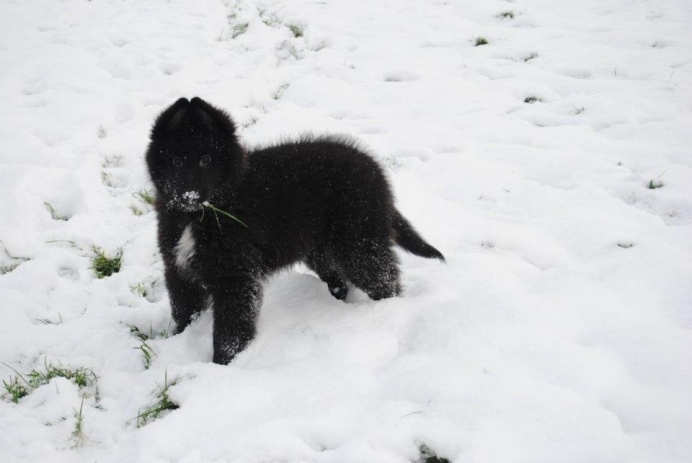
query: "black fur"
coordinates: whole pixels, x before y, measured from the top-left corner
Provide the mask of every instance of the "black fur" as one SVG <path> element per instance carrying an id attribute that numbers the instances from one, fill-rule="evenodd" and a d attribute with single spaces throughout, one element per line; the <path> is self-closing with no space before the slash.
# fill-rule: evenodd
<path id="1" fill-rule="evenodd" d="M 249 152 L 237 141 L 234 124 L 228 115 L 198 98 L 189 101 L 183 98 L 164 111 L 155 122 L 145 160 L 155 187 L 159 245 L 165 264 L 165 276 L 177 332 L 183 331 L 196 314 L 211 303 L 214 317 L 213 362 L 226 364 L 252 340 L 261 299 L 263 279 L 272 272 L 299 261 L 305 262 L 325 282 L 334 298 L 345 299 L 349 281 L 375 300 L 396 296 L 401 290 L 397 261 L 392 249 L 393 241 L 418 256 L 444 259 L 441 253 L 423 240 L 395 207 L 391 190 L 381 167 L 352 140 L 340 137 L 310 137 Z"/>

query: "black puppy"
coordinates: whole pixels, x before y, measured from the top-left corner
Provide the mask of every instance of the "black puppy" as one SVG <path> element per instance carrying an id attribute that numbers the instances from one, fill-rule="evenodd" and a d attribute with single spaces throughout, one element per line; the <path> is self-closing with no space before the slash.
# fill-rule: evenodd
<path id="1" fill-rule="evenodd" d="M 352 140 L 338 137 L 305 137 L 300 140 L 252 151 L 239 144 L 231 117 L 197 97 L 190 100 L 181 98 L 158 117 L 152 130 L 146 160 L 155 189 L 159 247 L 165 263 L 165 276 L 177 332 L 183 331 L 195 315 L 211 303 L 214 317 L 214 363 L 226 364 L 253 339 L 261 299 L 263 279 L 273 271 L 300 261 L 304 262 L 325 282 L 334 298 L 345 299 L 350 282 L 376 300 L 395 296 L 400 293 L 399 271 L 392 247 L 393 242 L 419 256 L 444 260 L 441 253 L 423 240 L 395 207 L 391 190 L 381 167 Z"/>

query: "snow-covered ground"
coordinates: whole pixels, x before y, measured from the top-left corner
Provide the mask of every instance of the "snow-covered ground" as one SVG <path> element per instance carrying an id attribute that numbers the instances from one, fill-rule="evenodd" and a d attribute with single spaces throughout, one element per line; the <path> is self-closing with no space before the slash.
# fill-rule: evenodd
<path id="1" fill-rule="evenodd" d="M 81 387 L 66 378 L 55 378 L 14 402 L 8 393 L 0 401 L 0 460 L 4 462 L 410 462 L 419 460 L 421 446 L 452 462 L 691 462 L 692 450 L 692 3 L 688 0 L 479 1 L 365 0 L 66 0 L 0 1 L 0 348 L 0 376 L 8 385 L 52 365 L 91 371 L 99 378 Z M 405 296 L 375 303 L 358 293 L 345 304 L 332 298 L 321 281 L 300 267 L 280 274 L 268 282 L 256 340 L 227 367 L 211 364 L 211 318 L 208 312 L 180 336 L 166 337 L 171 317 L 155 240 L 156 218 L 141 193 L 151 189 L 142 159 L 153 117 L 179 97 L 198 95 L 231 112 L 248 144 L 264 143 L 304 131 L 349 133 L 361 139 L 387 165 L 402 211 L 447 258 L 447 265 L 401 254 Z M 122 249 L 121 272 L 98 280 L 91 268 L 94 245 L 112 256 Z M 139 428 L 136 417 L 154 403 L 167 378 L 169 399 L 180 407 Z"/>

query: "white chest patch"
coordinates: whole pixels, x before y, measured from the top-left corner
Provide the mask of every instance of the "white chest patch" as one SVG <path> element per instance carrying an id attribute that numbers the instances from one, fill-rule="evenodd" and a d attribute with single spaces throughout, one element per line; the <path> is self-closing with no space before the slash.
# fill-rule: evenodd
<path id="1" fill-rule="evenodd" d="M 176 264 L 179 268 L 184 269 L 188 267 L 190 259 L 195 255 L 195 241 L 189 224 L 185 228 L 175 248 L 176 258 Z"/>

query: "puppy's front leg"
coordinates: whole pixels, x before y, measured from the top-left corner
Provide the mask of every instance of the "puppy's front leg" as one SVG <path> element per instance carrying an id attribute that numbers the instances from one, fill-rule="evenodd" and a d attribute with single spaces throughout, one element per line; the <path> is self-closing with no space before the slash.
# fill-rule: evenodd
<path id="1" fill-rule="evenodd" d="M 213 332 L 213 362 L 219 364 L 228 364 L 238 352 L 242 351 L 253 338 L 256 331 L 256 322 L 262 297 L 261 281 L 251 277 L 240 277 L 232 279 L 217 279 L 210 288 L 213 300 L 214 327 Z"/>
<path id="2" fill-rule="evenodd" d="M 167 286 L 172 310 L 172 317 L 176 324 L 173 334 L 179 334 L 189 325 L 193 317 L 204 309 L 207 303 L 207 293 L 199 282 L 183 277 L 174 265 L 168 265 L 165 272 L 166 286 Z"/>

